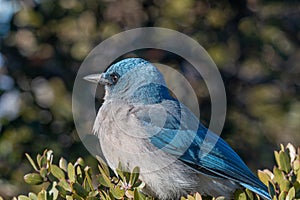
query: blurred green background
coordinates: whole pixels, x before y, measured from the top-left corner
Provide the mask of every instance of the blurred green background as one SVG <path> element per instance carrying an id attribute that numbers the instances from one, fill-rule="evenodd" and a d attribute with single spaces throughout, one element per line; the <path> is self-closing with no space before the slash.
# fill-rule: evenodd
<path id="1" fill-rule="evenodd" d="M 46 148 L 54 150 L 57 159 L 62 156 L 73 162 L 79 156 L 86 159 L 88 163 L 93 163 L 93 159 L 81 143 L 74 126 L 71 107 L 71 96 L 74 79 L 82 61 L 95 46 L 105 39 L 119 32 L 137 27 L 152 26 L 170 28 L 184 33 L 198 41 L 208 52 L 219 68 L 226 87 L 228 106 L 226 121 L 222 136 L 241 156 L 254 172 L 260 168 L 273 168 L 273 149 L 278 149 L 278 144 L 290 142 L 299 147 L 300 142 L 300 5 L 299 1 L 288 1 L 232 0 L 228 1 L 164 0 L 101 0 L 56 0 L 28 0 L 20 1 L 0 0 L 0 195 L 9 198 L 18 194 L 25 194 L 30 190 L 35 190 L 39 188 L 26 186 L 22 176 L 31 169 L 24 155 L 25 151 L 34 156 Z M 146 49 L 135 52 L 130 52 L 129 56 L 140 56 L 153 62 L 160 62 L 177 68 L 189 79 L 199 98 L 202 121 L 208 125 L 210 116 L 210 100 L 204 84 L 183 59 L 171 53 L 153 49 Z M 103 92 L 100 88 L 100 99 Z M 101 105 L 101 99 L 96 102 Z"/>

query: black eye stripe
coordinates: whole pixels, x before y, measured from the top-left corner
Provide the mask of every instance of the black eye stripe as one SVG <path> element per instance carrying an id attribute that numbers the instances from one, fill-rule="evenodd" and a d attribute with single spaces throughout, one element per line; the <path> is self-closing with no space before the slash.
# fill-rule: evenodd
<path id="1" fill-rule="evenodd" d="M 118 73 L 114 72 L 115 73 L 110 74 L 111 80 L 114 82 L 112 83 L 117 83 L 118 80 L 120 76 Z"/>

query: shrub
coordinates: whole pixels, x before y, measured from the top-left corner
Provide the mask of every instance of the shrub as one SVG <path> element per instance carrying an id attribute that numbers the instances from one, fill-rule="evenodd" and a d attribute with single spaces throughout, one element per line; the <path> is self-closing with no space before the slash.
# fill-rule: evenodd
<path id="1" fill-rule="evenodd" d="M 45 150 L 42 155 L 38 154 L 35 162 L 27 153 L 26 155 L 35 172 L 24 175 L 25 182 L 32 185 L 37 185 L 44 184 L 43 189 L 36 194 L 31 192 L 27 195 L 20 195 L 13 199 L 24 200 L 62 199 L 70 200 L 75 199 L 81 200 L 85 199 L 89 200 L 104 199 L 112 200 L 119 199 L 150 200 L 155 198 L 143 194 L 140 190 L 146 185 L 139 180 L 139 167 L 134 168 L 131 173 L 122 171 L 121 163 L 116 170 L 117 174 L 112 172 L 101 158 L 97 157 L 98 167 L 95 174 L 90 166 L 85 165 L 83 158 L 78 158 L 75 163 L 67 162 L 64 158 L 60 158 L 58 165 L 53 163 L 53 150 Z M 261 181 L 268 186 L 269 192 L 274 200 L 285 200 L 300 199 L 300 148 L 296 149 L 293 145 L 289 144 L 285 147 L 282 144 L 280 151 L 274 151 L 276 163 L 272 171 L 267 169 L 258 171 L 258 176 Z M 245 190 L 237 190 L 234 195 L 234 199 L 239 200 L 258 200 L 261 198 L 246 188 Z M 226 198 L 222 197 L 212 197 L 202 196 L 198 193 L 185 197 L 181 197 L 181 200 L 198 200 L 205 199 L 222 200 Z"/>

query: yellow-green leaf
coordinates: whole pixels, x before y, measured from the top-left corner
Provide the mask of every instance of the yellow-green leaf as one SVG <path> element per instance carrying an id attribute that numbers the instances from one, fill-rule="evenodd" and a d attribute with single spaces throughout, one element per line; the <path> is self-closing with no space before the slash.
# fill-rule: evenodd
<path id="1" fill-rule="evenodd" d="M 87 166 L 87 168 L 86 166 L 84 170 L 85 172 L 85 181 L 84 179 L 85 185 L 85 189 L 87 189 L 89 191 L 93 189 L 93 186 L 91 178 L 91 168 Z"/>
<path id="2" fill-rule="evenodd" d="M 272 180 L 271 179 L 268 174 L 267 175 L 264 171 L 258 170 L 258 178 L 266 185 L 268 185 L 268 182 Z"/>
<path id="3" fill-rule="evenodd" d="M 36 173 L 28 173 L 30 174 L 26 174 L 24 177 L 25 182 L 32 185 L 38 185 L 42 183 L 43 183 L 43 179 L 41 175 Z"/>
<path id="4" fill-rule="evenodd" d="M 286 197 L 287 200 L 291 200 L 295 199 L 295 188 L 293 187 L 291 189 L 290 187 L 290 191 L 289 189 L 287 196 Z"/>
<path id="5" fill-rule="evenodd" d="M 75 173 L 75 169 L 72 163 L 69 163 L 67 169 L 68 177 L 70 181 L 71 182 L 75 182 L 75 177 L 76 179 Z"/>
<path id="6" fill-rule="evenodd" d="M 122 170 L 118 168 L 116 168 L 116 171 L 119 178 L 124 182 L 126 181 Z"/>
<path id="7" fill-rule="evenodd" d="M 47 200 L 47 193 L 44 189 L 42 190 L 38 193 L 38 200 Z"/>
<path id="8" fill-rule="evenodd" d="M 71 187 L 69 183 L 67 183 L 67 181 L 63 179 L 59 181 L 58 185 L 62 187 L 67 191 L 71 191 Z"/>
<path id="9" fill-rule="evenodd" d="M 48 173 L 47 169 L 43 167 L 40 169 L 40 174 L 43 178 L 47 178 L 46 177 Z"/>
<path id="10" fill-rule="evenodd" d="M 30 198 L 24 195 L 19 195 L 18 198 L 18 200 L 30 200 Z"/>
<path id="11" fill-rule="evenodd" d="M 279 194 L 278 199 L 279 200 L 285 200 L 286 198 L 287 193 L 284 191 L 283 191 Z"/>
<path id="12" fill-rule="evenodd" d="M 107 165 L 103 160 L 101 157 L 97 156 L 96 157 L 97 159 L 100 165 L 100 166 L 105 174 L 107 175 L 105 176 L 110 176 L 109 169 Z"/>
<path id="13" fill-rule="evenodd" d="M 83 167 L 85 165 L 84 160 L 80 157 L 79 157 L 76 162 L 75 165 L 77 165 L 77 164 Z"/>
<path id="14" fill-rule="evenodd" d="M 195 200 L 202 200 L 202 198 L 200 194 L 198 193 L 196 193 L 195 196 Z M 223 199 L 222 198 L 221 196 L 220 199 L 217 198 L 216 200 L 225 200 Z"/>
<path id="15" fill-rule="evenodd" d="M 134 200 L 144 200 L 145 199 L 143 195 L 136 189 L 134 191 Z"/>
<path id="16" fill-rule="evenodd" d="M 65 198 L 66 198 L 67 194 L 69 194 L 62 186 L 58 185 L 56 185 L 56 189 L 58 190 L 60 195 Z"/>
<path id="17" fill-rule="evenodd" d="M 51 172 L 53 176 L 60 180 L 61 179 L 65 179 L 65 175 L 62 169 L 61 169 L 56 165 L 52 164 L 51 167 Z"/>
<path id="18" fill-rule="evenodd" d="M 29 192 L 28 197 L 32 200 L 37 200 L 37 195 L 35 193 L 31 192 Z"/>
<path id="19" fill-rule="evenodd" d="M 66 158 L 65 160 L 62 156 L 59 161 L 59 167 L 66 172 L 67 172 L 67 163 Z"/>
<path id="20" fill-rule="evenodd" d="M 106 187 L 112 187 L 112 184 L 109 178 L 104 174 L 101 174 L 97 176 L 98 180 L 100 184 Z"/>
<path id="21" fill-rule="evenodd" d="M 237 200 L 247 200 L 247 196 L 245 192 L 239 189 L 239 190 L 236 191 L 234 195 L 234 199 Z"/>
<path id="22" fill-rule="evenodd" d="M 290 169 L 291 171 L 290 158 L 287 152 L 285 152 L 281 151 L 280 153 L 279 151 L 279 169 L 280 169 L 286 172 L 287 173 L 289 173 Z"/>
<path id="23" fill-rule="evenodd" d="M 88 193 L 89 192 L 85 190 L 80 184 L 76 183 L 72 183 L 71 185 L 73 192 L 74 192 L 81 197 L 85 198 L 86 196 L 87 198 Z"/>
<path id="24" fill-rule="evenodd" d="M 293 163 L 293 170 L 295 171 L 295 175 L 300 169 L 300 160 L 295 160 Z"/>
<path id="25" fill-rule="evenodd" d="M 132 172 L 130 176 L 130 181 L 129 182 L 131 186 L 136 185 L 134 184 L 138 181 L 139 175 L 140 170 L 139 167 L 135 167 Z"/>
<path id="26" fill-rule="evenodd" d="M 35 163 L 29 154 L 25 153 L 26 156 L 28 160 L 34 169 L 34 170 L 38 171 L 38 169 Z"/>
<path id="27" fill-rule="evenodd" d="M 73 197 L 70 195 L 66 195 L 66 200 L 73 200 Z"/>
<path id="28" fill-rule="evenodd" d="M 124 196 L 125 192 L 124 190 L 120 189 L 120 187 L 118 186 L 116 187 L 111 187 L 110 190 L 111 194 L 115 197 L 113 198 L 120 199 Z"/>
<path id="29" fill-rule="evenodd" d="M 90 196 L 85 199 L 87 200 L 99 200 L 99 198 L 95 197 L 92 196 L 91 198 Z"/>
<path id="30" fill-rule="evenodd" d="M 134 191 L 130 190 L 127 190 L 125 193 L 126 197 L 130 198 L 128 199 L 133 199 L 134 195 Z"/>
<path id="31" fill-rule="evenodd" d="M 268 182 L 268 187 L 269 193 L 271 196 L 273 200 L 274 196 L 276 199 L 276 192 L 274 184 L 272 182 Z"/>
<path id="32" fill-rule="evenodd" d="M 288 191 L 290 187 L 290 183 L 286 178 L 283 172 L 280 170 L 275 166 L 274 167 L 273 171 L 274 175 L 274 179 L 278 184 L 280 188 L 281 191 L 286 191 L 286 192 Z"/>

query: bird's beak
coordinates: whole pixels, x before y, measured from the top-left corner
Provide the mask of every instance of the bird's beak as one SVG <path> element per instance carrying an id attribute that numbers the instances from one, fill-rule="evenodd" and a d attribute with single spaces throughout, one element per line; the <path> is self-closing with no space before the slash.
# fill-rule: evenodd
<path id="1" fill-rule="evenodd" d="M 110 80 L 106 78 L 105 79 L 104 73 L 100 73 L 102 74 L 93 74 L 83 77 L 84 80 L 94 83 L 104 85 L 110 85 L 112 84 Z"/>

